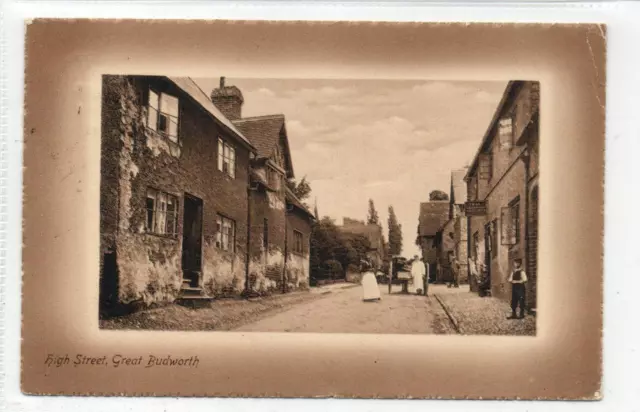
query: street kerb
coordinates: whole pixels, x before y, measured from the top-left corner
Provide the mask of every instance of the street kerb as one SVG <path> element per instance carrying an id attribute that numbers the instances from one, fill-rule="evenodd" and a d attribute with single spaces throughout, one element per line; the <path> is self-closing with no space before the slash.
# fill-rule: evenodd
<path id="1" fill-rule="evenodd" d="M 449 309 L 439 296 L 436 294 L 432 295 L 434 296 L 445 312 L 453 325 L 455 329 L 458 334 L 463 334 L 463 333 L 459 324 L 457 320 L 453 315 Z"/>

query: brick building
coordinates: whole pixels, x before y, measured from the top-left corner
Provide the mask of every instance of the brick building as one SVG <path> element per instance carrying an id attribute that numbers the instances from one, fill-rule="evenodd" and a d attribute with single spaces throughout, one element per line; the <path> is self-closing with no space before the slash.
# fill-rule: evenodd
<path id="1" fill-rule="evenodd" d="M 421 249 L 425 265 L 428 265 L 429 276 L 431 282 L 437 281 L 438 265 L 439 260 L 438 247 L 440 240 L 438 234 L 449 219 L 449 202 L 445 200 L 443 201 L 436 201 L 424 202 L 420 204 L 420 209 L 416 243 Z"/>
<path id="2" fill-rule="evenodd" d="M 453 170 L 451 175 L 450 212 L 450 217 L 453 221 L 453 228 L 454 256 L 459 266 L 458 283 L 463 284 L 468 283 L 468 242 L 467 220 L 464 207 L 467 199 L 467 195 L 465 177 L 467 172 L 467 168 Z"/>
<path id="3" fill-rule="evenodd" d="M 378 224 L 366 223 L 363 221 L 346 217 L 343 217 L 343 224 L 339 227 L 342 232 L 366 236 L 365 237 L 369 240 L 370 248 L 367 253 L 367 257 L 373 266 L 375 270 L 381 270 L 383 265 L 384 253 L 384 241 L 382 229 Z"/>
<path id="4" fill-rule="evenodd" d="M 458 275 L 458 283 L 463 284 L 468 282 L 467 263 L 467 224 L 464 211 L 464 207 L 466 200 L 466 183 L 464 179 L 466 175 L 467 169 L 466 168 L 451 171 L 451 178 L 448 211 L 448 219 L 437 232 L 434 244 L 436 251 L 437 266 L 436 275 L 436 282 L 453 282 L 454 266 L 457 262 L 459 274 Z"/>
<path id="5" fill-rule="evenodd" d="M 537 258 L 537 212 L 538 124 L 539 86 L 537 82 L 511 81 L 507 86 L 486 133 L 466 175 L 468 201 L 465 208 L 468 219 L 470 261 L 477 267 L 482 263 L 485 271 L 479 277 L 486 277 L 485 288 L 492 295 L 505 300 L 510 299 L 510 288 L 507 281 L 515 257 L 523 259 L 524 268 L 529 275 L 528 296 L 530 308 L 535 308 L 535 294 Z M 471 278 L 473 288 L 477 289 L 478 275 Z"/>
<path id="6" fill-rule="evenodd" d="M 253 230 L 249 230 L 250 201 L 254 186 L 249 184 L 253 176 L 259 174 L 259 168 L 254 168 L 254 161 L 259 158 L 260 151 L 190 78 L 143 76 L 103 76 L 101 148 L 101 286 L 101 309 L 111 311 L 133 302 L 170 302 L 179 299 L 199 299 L 244 292 L 248 285 L 261 293 L 278 287 L 271 284 L 266 270 L 254 270 L 251 263 L 255 257 L 252 240 Z M 309 218 L 306 233 L 310 233 Z M 286 215 L 282 206 L 281 215 Z"/>

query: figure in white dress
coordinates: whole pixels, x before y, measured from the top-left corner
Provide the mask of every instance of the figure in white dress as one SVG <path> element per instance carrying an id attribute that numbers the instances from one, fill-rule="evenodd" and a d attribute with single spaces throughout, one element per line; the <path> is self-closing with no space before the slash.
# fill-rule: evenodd
<path id="1" fill-rule="evenodd" d="M 364 301 L 373 301 L 380 300 L 381 298 L 380 292 L 375 275 L 369 263 L 364 260 L 361 265 L 361 270 L 363 274 L 362 278 L 363 298 Z"/>
<path id="2" fill-rule="evenodd" d="M 413 284 L 417 294 L 421 294 L 428 295 L 428 279 L 426 279 L 426 269 L 423 260 L 416 255 L 411 266 L 411 272 L 413 279 Z M 420 288 L 420 286 L 424 286 L 424 289 Z"/>

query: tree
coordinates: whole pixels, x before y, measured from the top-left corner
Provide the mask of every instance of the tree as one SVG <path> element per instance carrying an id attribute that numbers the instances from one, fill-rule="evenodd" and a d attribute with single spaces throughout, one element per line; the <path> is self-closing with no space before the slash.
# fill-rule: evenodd
<path id="1" fill-rule="evenodd" d="M 388 236 L 389 248 L 389 253 L 392 255 L 400 255 L 402 251 L 402 231 L 401 224 L 398 223 L 397 218 L 394 211 L 393 206 L 389 206 L 389 213 L 388 224 L 389 232 Z"/>
<path id="2" fill-rule="evenodd" d="M 300 201 L 303 201 L 309 197 L 311 193 L 311 188 L 307 180 L 305 175 L 298 183 L 293 179 L 287 180 L 287 185 L 289 188 Z"/>
<path id="3" fill-rule="evenodd" d="M 434 191 L 430 192 L 429 197 L 430 201 L 444 201 L 449 200 L 449 196 L 443 191 L 439 190 L 432 190 Z"/>
<path id="4" fill-rule="evenodd" d="M 367 223 L 370 224 L 374 224 L 378 225 L 380 224 L 379 220 L 378 213 L 375 208 L 374 203 L 372 199 L 369 199 L 369 209 L 367 219 Z"/>
<path id="5" fill-rule="evenodd" d="M 342 232 L 332 219 L 325 217 L 314 224 L 311 235 L 310 242 L 310 275 L 313 280 L 317 279 L 330 278 L 334 279 L 338 277 L 337 268 L 341 268 L 342 272 L 340 276 L 344 276 L 344 270 L 351 265 L 359 266 L 362 259 L 365 259 L 370 248 L 370 242 L 366 236 L 359 234 L 346 233 Z M 339 265 L 335 264 L 336 261 Z"/>
<path id="6" fill-rule="evenodd" d="M 310 244 L 310 274 L 312 278 L 317 279 L 336 275 L 333 273 L 327 273 L 327 266 L 323 263 L 334 260 L 340 262 L 347 262 L 348 251 L 344 244 L 344 241 L 341 232 L 333 220 L 328 217 L 324 217 L 319 221 L 315 223 L 311 233 Z M 336 267 L 333 264 L 332 269 Z"/>

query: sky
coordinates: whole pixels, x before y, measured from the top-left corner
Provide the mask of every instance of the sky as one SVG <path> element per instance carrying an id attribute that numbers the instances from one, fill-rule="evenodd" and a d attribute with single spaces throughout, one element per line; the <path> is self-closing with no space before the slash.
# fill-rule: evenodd
<path id="1" fill-rule="evenodd" d="M 373 200 L 388 240 L 388 208 L 391 204 L 402 227 L 403 241 L 403 255 L 409 257 L 420 252 L 415 245 L 420 203 L 428 201 L 431 190 L 442 190 L 449 194 L 451 170 L 464 167 L 472 161 L 505 89 L 507 82 L 459 82 L 412 80 L 354 80 L 246 79 L 226 77 L 226 85 L 236 85 L 244 95 L 243 117 L 284 113 L 296 181 L 306 177 L 312 188 L 311 197 L 306 201 L 312 208 L 316 200 L 320 216 L 330 216 L 340 225 L 343 217 L 366 220 L 369 198 Z M 219 85 L 219 77 L 194 79 L 207 95 Z"/>

